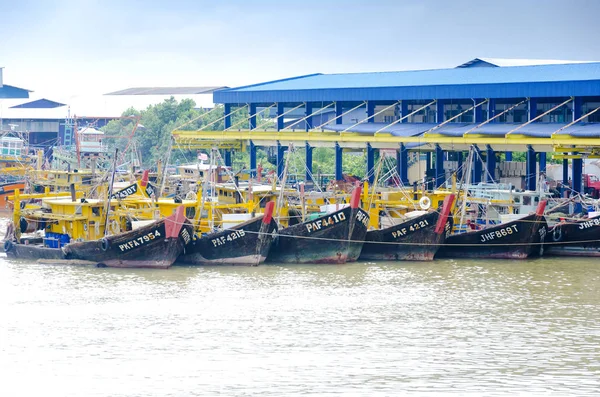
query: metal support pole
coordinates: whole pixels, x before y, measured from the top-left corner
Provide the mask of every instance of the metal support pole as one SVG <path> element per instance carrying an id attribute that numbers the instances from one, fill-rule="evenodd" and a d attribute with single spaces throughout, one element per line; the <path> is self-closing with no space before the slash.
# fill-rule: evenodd
<path id="1" fill-rule="evenodd" d="M 285 164 L 284 157 L 286 147 L 281 145 L 279 141 L 277 143 L 277 174 L 280 179 L 283 177 L 284 167 Z"/>
<path id="2" fill-rule="evenodd" d="M 231 104 L 227 103 L 225 103 L 224 106 L 224 129 L 227 129 L 231 127 Z"/>
<path id="3" fill-rule="evenodd" d="M 436 174 L 435 185 L 436 188 L 440 187 L 445 181 L 444 158 L 444 153 L 440 146 L 436 144 L 435 149 L 435 170 Z"/>
<path id="4" fill-rule="evenodd" d="M 583 187 L 582 182 L 583 162 L 582 158 L 576 158 L 572 160 L 572 194 L 585 193 Z M 574 207 L 574 212 L 578 213 L 582 211 L 582 204 L 580 201 L 576 201 Z M 576 152 L 572 154 L 577 154 Z"/>
<path id="5" fill-rule="evenodd" d="M 481 182 L 482 172 L 482 167 L 481 152 L 479 148 L 475 145 L 473 145 L 474 147 L 475 152 L 473 158 L 473 162 L 472 180 L 472 184 L 475 185 L 479 184 Z"/>
<path id="6" fill-rule="evenodd" d="M 505 153 L 505 161 L 512 161 L 512 152 L 508 151 L 506 152 Z"/>
<path id="7" fill-rule="evenodd" d="M 249 129 L 252 130 L 256 128 L 257 123 L 256 112 L 257 108 L 256 104 L 251 103 L 250 105 L 249 103 Z"/>
<path id="8" fill-rule="evenodd" d="M 343 179 L 342 165 L 343 163 L 343 153 L 342 149 L 339 144 L 336 141 L 335 146 L 335 180 L 338 181 Z"/>
<path id="9" fill-rule="evenodd" d="M 374 122 L 374 118 L 375 108 L 376 105 L 374 101 L 368 101 L 367 104 L 367 116 L 368 120 L 367 121 L 368 123 L 372 123 Z"/>
<path id="10" fill-rule="evenodd" d="M 530 98 L 528 104 L 528 121 L 531 121 L 537 117 L 537 99 L 535 98 Z"/>
<path id="11" fill-rule="evenodd" d="M 254 144 L 253 141 L 250 141 L 249 151 L 250 163 L 250 174 L 252 178 L 256 178 L 257 166 L 257 148 Z"/>
<path id="12" fill-rule="evenodd" d="M 486 174 L 486 182 L 491 183 L 495 183 L 496 173 L 495 175 L 496 163 L 496 156 L 495 152 L 490 145 L 486 145 L 486 167 L 488 172 Z"/>
<path id="13" fill-rule="evenodd" d="M 433 190 L 433 184 L 431 179 L 432 169 L 432 156 L 431 152 L 426 152 L 426 166 L 425 179 L 426 189 L 429 190 Z"/>
<path id="14" fill-rule="evenodd" d="M 546 170 L 546 166 L 547 156 L 545 152 L 540 152 L 539 155 L 539 169 L 540 173 L 544 172 L 545 174 Z"/>
<path id="15" fill-rule="evenodd" d="M 583 193 L 582 182 L 583 162 L 581 158 L 572 159 L 572 187 L 573 193 Z"/>
<path id="16" fill-rule="evenodd" d="M 343 115 L 343 110 L 342 103 L 340 102 L 336 102 L 335 105 L 335 116 L 336 118 L 335 123 L 338 124 L 342 124 L 342 121 L 343 117 L 339 117 Z"/>
<path id="17" fill-rule="evenodd" d="M 312 171 L 313 161 L 312 159 L 313 149 L 308 142 L 306 142 L 305 147 L 306 168 L 305 177 L 305 183 L 309 183 L 312 179 Z"/>
<path id="18" fill-rule="evenodd" d="M 572 110 L 573 121 L 577 120 L 582 117 L 583 113 L 583 98 L 581 97 L 574 97 L 573 105 Z"/>
<path id="19" fill-rule="evenodd" d="M 440 100 L 439 99 L 436 103 L 436 123 L 439 124 L 443 122 L 445 118 L 444 115 L 444 101 Z"/>
<path id="20" fill-rule="evenodd" d="M 490 98 L 488 102 L 487 113 L 487 119 L 489 120 L 496 116 L 496 99 L 494 99 Z"/>
<path id="21" fill-rule="evenodd" d="M 225 149 L 223 155 L 224 153 L 224 158 L 225 166 L 230 167 L 232 166 L 231 150 L 227 149 Z"/>
<path id="22" fill-rule="evenodd" d="M 479 106 L 474 108 L 474 112 L 473 116 L 475 124 L 476 123 L 481 123 L 484 121 L 483 116 L 483 106 Z M 484 101 L 484 99 L 474 99 L 474 104 L 480 103 Z"/>
<path id="23" fill-rule="evenodd" d="M 404 100 L 402 100 L 401 105 L 401 117 L 403 117 L 402 121 L 400 122 L 405 123 L 409 122 L 408 121 L 408 118 L 404 118 L 405 116 L 409 114 L 408 107 L 408 101 Z"/>
<path id="24" fill-rule="evenodd" d="M 305 125 L 305 131 L 309 132 L 308 131 L 313 128 L 313 115 L 312 117 L 313 110 L 313 106 L 311 102 L 306 102 L 305 107 L 305 118 L 306 116 Z"/>
<path id="25" fill-rule="evenodd" d="M 400 148 L 397 152 L 397 171 L 401 181 L 403 185 L 407 186 L 409 182 L 408 177 L 408 151 L 404 144 L 400 144 Z"/>
<path id="26" fill-rule="evenodd" d="M 564 192 L 568 190 L 565 186 L 568 186 L 569 178 L 569 174 L 568 159 L 563 159 L 562 166 L 562 181 L 563 185 L 561 191 L 561 196 L 564 197 Z"/>
<path id="27" fill-rule="evenodd" d="M 534 150 L 531 146 L 528 145 L 526 155 L 526 190 L 532 191 L 536 190 L 536 172 L 537 174 L 536 165 L 536 154 Z"/>
<path id="28" fill-rule="evenodd" d="M 277 103 L 277 131 L 279 131 L 283 129 L 284 127 L 284 119 L 283 115 L 284 111 L 284 107 L 283 103 Z"/>
<path id="29" fill-rule="evenodd" d="M 462 170 L 463 162 L 463 153 L 464 152 L 460 151 L 456 153 L 457 163 L 457 173 L 456 178 L 459 180 L 461 180 L 463 176 L 463 168 Z"/>
<path id="30" fill-rule="evenodd" d="M 371 144 L 367 143 L 366 148 L 367 162 L 366 160 L 367 169 L 366 171 L 368 176 L 368 180 L 370 184 L 373 184 L 375 180 L 374 158 L 374 156 L 375 151 L 372 147 Z"/>

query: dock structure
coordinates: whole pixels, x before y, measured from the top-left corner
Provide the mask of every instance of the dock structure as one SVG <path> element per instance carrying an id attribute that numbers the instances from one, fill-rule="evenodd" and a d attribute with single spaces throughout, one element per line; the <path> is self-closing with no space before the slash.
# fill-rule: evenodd
<path id="1" fill-rule="evenodd" d="M 526 189 L 535 191 L 538 172 L 545 171 L 548 152 L 563 160 L 563 183 L 567 185 L 569 176 L 568 167 L 571 160 L 571 187 L 576 192 L 582 192 L 583 159 L 600 157 L 600 62 L 543 61 L 529 66 L 505 66 L 477 58 L 455 68 L 396 72 L 333 74 L 315 74 L 214 91 L 214 102 L 224 106 L 224 131 L 175 131 L 173 135 L 177 145 L 194 149 L 216 144 L 226 150 L 244 147 L 250 151 L 250 168 L 256 169 L 256 148 L 262 146 L 276 147 L 278 172 L 282 172 L 284 151 L 287 145 L 305 146 L 307 165 L 310 172 L 313 147 L 335 147 L 335 177 L 342 178 L 342 158 L 344 149 L 365 150 L 367 155 L 367 175 L 373 180 L 374 152 L 381 149 L 396 150 L 397 170 L 404 183 L 408 182 L 409 153 L 416 150 L 430 153 L 434 158 L 431 172 L 438 187 L 445 179 L 444 161 L 451 155 L 461 165 L 464 151 L 474 147 L 479 155 L 473 161 L 473 183 L 482 182 L 482 160 L 488 170 L 484 180 L 491 183 L 497 179 L 494 173 L 498 153 L 504 152 L 506 162 L 511 160 L 513 151 L 526 152 Z M 249 116 L 244 126 L 231 126 L 231 115 L 242 108 L 247 108 Z M 265 130 L 256 124 L 258 113 L 269 113 L 274 120 L 275 129 Z"/>

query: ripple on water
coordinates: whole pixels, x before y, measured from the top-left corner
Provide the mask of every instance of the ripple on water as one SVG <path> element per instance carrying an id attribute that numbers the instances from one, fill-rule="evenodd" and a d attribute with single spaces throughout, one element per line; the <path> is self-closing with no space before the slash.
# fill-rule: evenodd
<path id="1" fill-rule="evenodd" d="M 232 267 L 176 267 L 166 271 L 105 269 L 54 266 L 10 261 L 0 257 L 0 293 L 2 308 L 0 352 L 4 380 L 0 384 L 0 395 L 125 396 L 206 395 L 220 393 L 227 395 L 328 395 L 351 394 L 385 395 L 423 391 L 465 394 L 590 394 L 600 390 L 600 272 L 593 260 L 544 259 L 529 261 L 436 261 L 432 263 L 359 263 L 341 266 L 262 266 L 254 268 Z"/>

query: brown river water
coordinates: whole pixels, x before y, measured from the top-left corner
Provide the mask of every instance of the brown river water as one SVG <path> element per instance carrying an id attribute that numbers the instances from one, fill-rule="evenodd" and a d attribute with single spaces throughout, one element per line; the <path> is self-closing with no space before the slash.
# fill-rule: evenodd
<path id="1" fill-rule="evenodd" d="M 522 261 L 439 260 L 429 263 L 404 262 L 358 263 L 342 265 L 231 267 L 174 267 L 168 270 L 133 270 L 51 265 L 9 260 L 0 253 L 0 396 L 99 396 L 316 395 L 407 395 L 423 393 L 473 395 L 600 395 L 600 260 L 545 258 Z"/>

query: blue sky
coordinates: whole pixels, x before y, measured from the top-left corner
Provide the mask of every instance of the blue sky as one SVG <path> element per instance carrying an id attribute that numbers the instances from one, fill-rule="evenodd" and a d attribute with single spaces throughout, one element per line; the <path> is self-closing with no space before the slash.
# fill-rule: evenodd
<path id="1" fill-rule="evenodd" d="M 451 67 L 476 57 L 600 60 L 599 24 L 595 21 L 600 13 L 600 1 L 511 0 L 481 1 L 451 0 L 391 1 L 277 1 L 273 0 L 237 1 L 166 1 L 60 0 L 56 1 L 0 0 L 0 66 L 4 66 L 4 83 L 31 89 L 42 95 L 108 92 L 133 86 L 202 85 L 240 85 L 317 72 L 326 73 L 401 70 Z"/>

